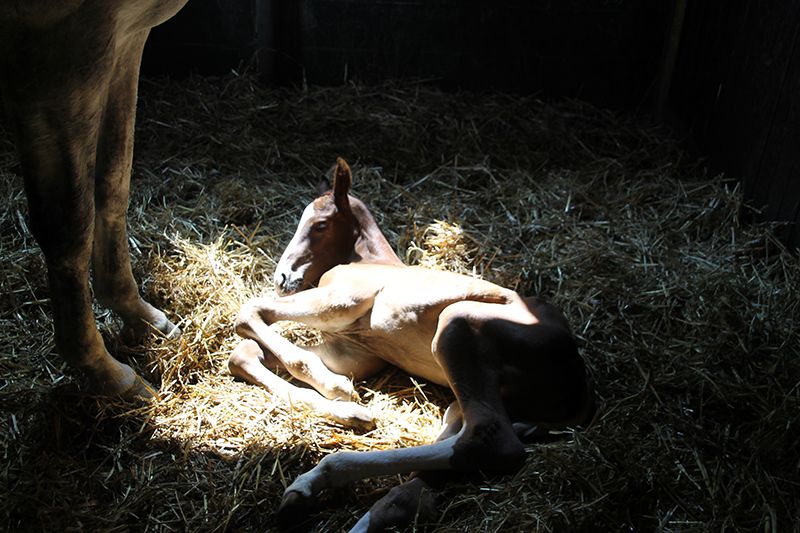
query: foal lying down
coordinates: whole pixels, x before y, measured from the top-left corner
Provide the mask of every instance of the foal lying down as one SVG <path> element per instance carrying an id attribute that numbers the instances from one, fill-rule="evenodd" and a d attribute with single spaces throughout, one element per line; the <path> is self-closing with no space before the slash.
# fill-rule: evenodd
<path id="1" fill-rule="evenodd" d="M 297 478 L 285 491 L 279 516 L 286 521 L 301 515 L 321 490 L 368 477 L 417 472 L 410 480 L 386 494 L 355 526 L 353 531 L 372 531 L 410 522 L 420 510 L 431 508 L 428 484 L 443 471 L 482 471 L 488 473 L 514 473 L 524 463 L 524 448 L 520 438 L 551 428 L 585 424 L 593 414 L 594 402 L 583 364 L 565 318 L 555 306 L 478 279 L 453 273 L 405 266 L 394 253 L 364 204 L 350 195 L 351 169 L 339 158 L 333 177 L 333 186 L 306 207 L 295 234 L 281 258 L 274 275 L 278 299 L 257 298 L 244 305 L 236 320 L 236 331 L 244 338 L 228 360 L 231 374 L 261 386 L 295 405 L 299 404 L 355 429 L 372 427 L 370 412 L 356 402 L 351 379 L 362 380 L 391 363 L 409 373 L 451 388 L 456 398 L 445 414 L 445 429 L 435 443 L 406 449 L 366 452 L 338 452 L 325 457 L 315 468 Z M 268 326 L 279 320 L 294 320 L 322 330 L 323 344 L 308 349 L 297 347 Z M 278 364 L 317 390 L 293 386 L 269 371 Z"/>

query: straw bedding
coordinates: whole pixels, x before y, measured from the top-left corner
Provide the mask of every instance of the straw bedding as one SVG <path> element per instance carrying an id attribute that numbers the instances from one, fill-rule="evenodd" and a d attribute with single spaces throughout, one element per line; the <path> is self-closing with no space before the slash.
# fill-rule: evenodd
<path id="1" fill-rule="evenodd" d="M 80 393 L 80 378 L 55 354 L 43 260 L 27 228 L 25 202 L 8 134 L 0 134 L 0 324 L 0 451 L 0 528 L 9 530 L 86 531 L 263 531 L 275 528 L 274 516 L 284 485 L 329 452 L 410 446 L 434 439 L 451 393 L 393 370 L 358 386 L 363 401 L 376 412 L 377 430 L 360 435 L 273 400 L 265 392 L 229 378 L 224 362 L 236 339 L 230 325 L 239 305 L 253 295 L 271 293 L 270 274 L 316 182 L 341 154 L 355 171 L 354 193 L 367 201 L 390 241 L 407 261 L 476 275 L 523 292 L 541 294 L 563 307 L 572 324 L 603 405 L 592 426 L 581 432 L 568 431 L 551 442 L 531 443 L 525 468 L 513 477 L 469 480 L 447 488 L 432 531 L 706 531 L 791 530 L 800 511 L 800 374 L 798 333 L 800 265 L 775 239 L 770 227 L 750 223 L 737 186 L 706 174 L 663 129 L 574 101 L 551 103 L 508 95 L 442 93 L 422 83 L 294 89 L 265 89 L 248 76 L 231 75 L 223 79 L 142 80 L 130 214 L 130 236 L 135 272 L 147 296 L 180 322 L 181 340 L 150 339 L 131 348 L 117 341 L 118 320 L 98 307 L 98 321 L 110 350 L 160 385 L 160 399 L 143 408 L 106 402 Z M 326 494 L 310 525 L 318 531 L 341 531 L 399 479 L 358 482 L 353 488 Z M 284 324 L 285 334 L 300 343 L 315 343 L 314 331 Z"/>

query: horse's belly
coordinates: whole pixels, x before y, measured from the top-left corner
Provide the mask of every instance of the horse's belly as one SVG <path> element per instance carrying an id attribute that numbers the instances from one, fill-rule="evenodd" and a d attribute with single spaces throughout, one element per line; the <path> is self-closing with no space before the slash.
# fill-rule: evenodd
<path id="1" fill-rule="evenodd" d="M 409 373 L 443 385 L 447 384 L 443 370 L 433 357 L 431 350 L 431 342 L 436 329 L 436 317 L 428 318 L 429 310 L 399 305 L 383 305 L 378 297 L 373 307 L 370 318 L 370 328 L 375 340 L 374 347 L 376 355 Z"/>
<path id="2" fill-rule="evenodd" d="M 0 0 L 0 25 L 8 25 L 17 28 L 26 28 L 44 30 L 60 24 L 76 28 L 77 32 L 97 32 L 99 28 L 109 26 L 124 30 L 131 29 L 138 31 L 161 24 L 173 16 L 186 4 L 187 0 L 29 0 L 22 2 L 18 1 Z M 68 19 L 74 17 L 81 24 L 74 24 Z M 79 38 L 80 33 L 74 35 Z"/>

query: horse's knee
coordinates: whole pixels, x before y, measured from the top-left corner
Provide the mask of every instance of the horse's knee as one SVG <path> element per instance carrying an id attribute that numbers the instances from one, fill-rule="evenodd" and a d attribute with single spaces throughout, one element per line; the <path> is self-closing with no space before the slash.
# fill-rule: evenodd
<path id="1" fill-rule="evenodd" d="M 432 340 L 431 347 L 432 354 L 438 359 L 454 351 L 462 351 L 465 349 L 474 349 L 474 331 L 472 322 L 466 315 L 460 314 L 455 310 L 451 309 L 457 306 L 457 303 L 447 308 L 440 314 L 435 335 Z"/>
<path id="2" fill-rule="evenodd" d="M 230 374 L 236 377 L 243 378 L 247 366 L 257 362 L 262 352 L 260 346 L 253 340 L 247 339 L 240 342 L 231 353 L 228 359 L 228 367 Z"/>
<path id="3" fill-rule="evenodd" d="M 251 302 L 247 302 L 241 307 L 234 320 L 234 331 L 240 336 L 244 338 L 250 338 L 253 334 L 252 326 L 251 325 L 252 321 L 261 319 L 259 318 L 255 305 Z"/>

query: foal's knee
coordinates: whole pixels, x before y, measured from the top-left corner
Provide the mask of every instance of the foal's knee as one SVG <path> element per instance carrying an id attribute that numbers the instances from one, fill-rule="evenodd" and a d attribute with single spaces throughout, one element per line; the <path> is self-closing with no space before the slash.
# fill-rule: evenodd
<path id="1" fill-rule="evenodd" d="M 431 349 L 434 357 L 438 358 L 451 352 L 456 352 L 475 349 L 473 340 L 474 334 L 472 323 L 466 316 L 455 314 L 450 308 L 456 306 L 456 303 L 443 311 L 439 318 L 437 330 L 432 340 Z"/>
<path id="2" fill-rule="evenodd" d="M 234 331 L 240 336 L 244 338 L 250 338 L 253 334 L 251 323 L 259 318 L 255 305 L 251 302 L 247 302 L 242 306 L 234 320 Z"/>
<path id="3" fill-rule="evenodd" d="M 258 361 L 259 355 L 261 355 L 261 350 L 258 344 L 254 340 L 247 339 L 240 342 L 234 349 L 228 359 L 228 367 L 230 374 L 236 377 L 242 378 L 246 367 L 254 362 Z"/>

